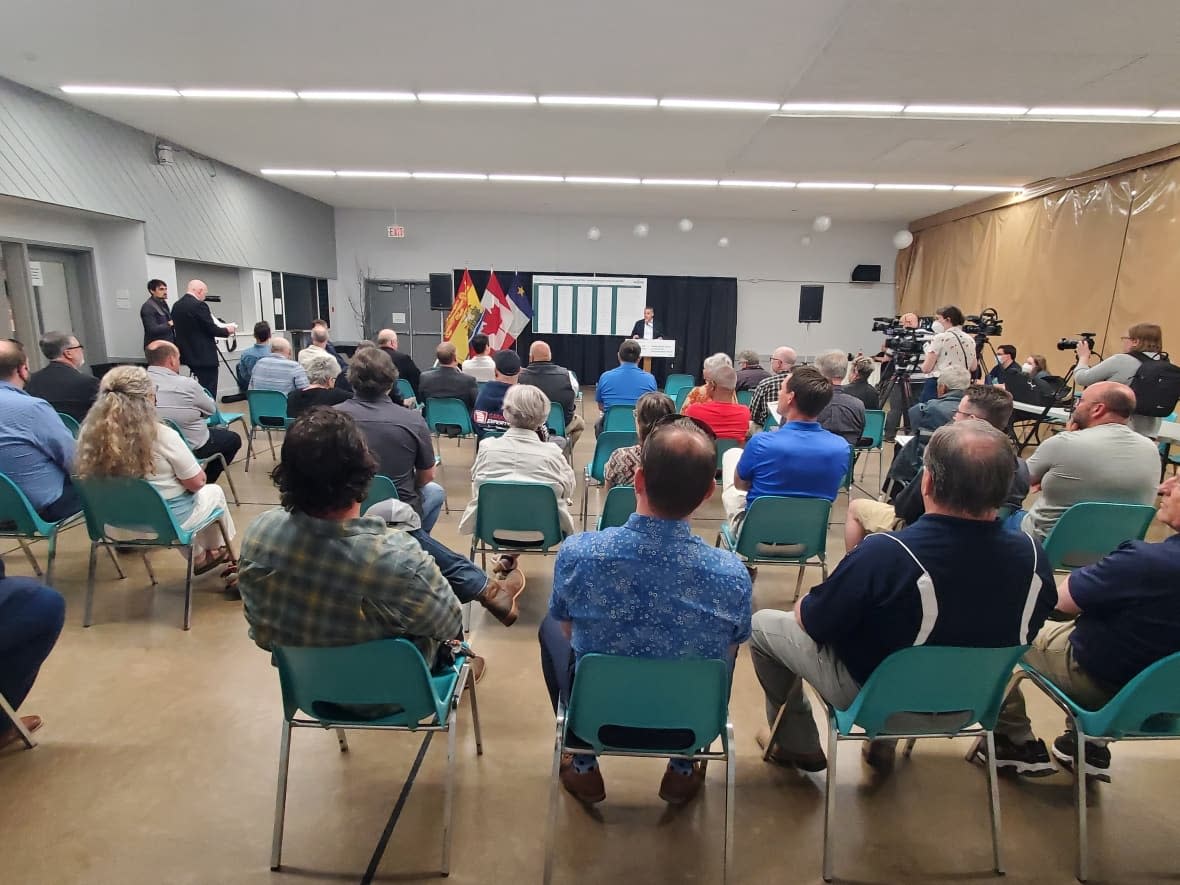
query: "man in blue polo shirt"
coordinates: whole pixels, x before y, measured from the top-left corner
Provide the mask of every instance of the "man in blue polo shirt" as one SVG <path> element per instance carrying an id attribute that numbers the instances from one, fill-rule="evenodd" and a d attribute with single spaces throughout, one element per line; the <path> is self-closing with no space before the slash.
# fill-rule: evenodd
<path id="1" fill-rule="evenodd" d="M 1056 602 L 1052 568 L 1038 542 L 1029 535 L 1005 531 L 995 517 L 1004 502 L 1015 470 L 1007 436 L 984 422 L 968 421 L 945 426 L 934 433 L 924 453 L 923 493 L 926 514 L 901 532 L 872 534 L 842 560 L 831 576 L 798 602 L 793 613 L 766 609 L 754 614 L 750 647 L 755 671 L 766 695 L 766 715 L 773 729 L 758 736 L 769 762 L 817 772 L 828 765 L 801 681 L 806 679 L 827 702 L 846 709 L 877 666 L 894 651 L 913 646 L 1008 647 L 1030 643 Z M 885 769 L 892 760 L 895 741 L 874 741 L 864 749 L 868 764 Z"/>
<path id="2" fill-rule="evenodd" d="M 794 370 L 780 388 L 778 406 L 783 425 L 778 431 L 758 433 L 741 449 L 730 449 L 723 457 L 723 507 L 735 529 L 749 504 L 761 496 L 816 497 L 834 501 L 849 466 L 850 446 L 843 438 L 827 431 L 817 423 L 817 417 L 832 400 L 833 384 L 812 366 Z"/>
<path id="3" fill-rule="evenodd" d="M 596 389 L 595 398 L 603 414 L 595 424 L 595 435 L 601 434 L 606 410 L 611 406 L 618 405 L 633 406 L 644 393 L 658 390 L 654 376 L 650 373 L 642 370 L 637 365 L 641 352 L 639 342 L 632 340 L 625 340 L 617 351 L 620 364 L 617 368 L 605 372 L 600 376 Z"/>

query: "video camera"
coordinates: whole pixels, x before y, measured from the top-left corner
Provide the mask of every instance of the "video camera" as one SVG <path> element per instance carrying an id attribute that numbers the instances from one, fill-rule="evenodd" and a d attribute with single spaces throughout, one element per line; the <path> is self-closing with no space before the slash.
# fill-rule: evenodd
<path id="1" fill-rule="evenodd" d="M 934 317 L 919 317 L 919 327 L 911 328 L 903 325 L 900 317 L 874 317 L 872 331 L 886 333 L 885 347 L 893 352 L 897 370 L 907 372 L 915 371 L 924 352 L 924 346 L 933 334 L 930 328 Z"/>
<path id="2" fill-rule="evenodd" d="M 1063 337 L 1056 343 L 1056 349 L 1060 351 L 1075 350 L 1083 339 L 1091 350 L 1095 350 L 1095 339 L 1096 333 L 1090 332 L 1079 332 L 1077 339 L 1072 339 Z"/>
<path id="3" fill-rule="evenodd" d="M 965 317 L 966 321 L 963 326 L 963 331 L 970 335 L 979 336 L 985 339 L 992 336 L 998 336 L 1003 334 L 1002 322 L 996 309 L 990 307 L 985 309 L 978 315 L 970 315 Z"/>

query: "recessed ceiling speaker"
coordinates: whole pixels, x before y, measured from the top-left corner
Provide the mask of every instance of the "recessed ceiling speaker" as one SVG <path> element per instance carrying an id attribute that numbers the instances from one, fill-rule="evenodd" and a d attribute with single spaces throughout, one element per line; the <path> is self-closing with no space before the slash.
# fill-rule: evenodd
<path id="1" fill-rule="evenodd" d="M 851 282 L 858 283 L 879 283 L 881 279 L 881 265 L 859 264 L 852 270 Z"/>
<path id="2" fill-rule="evenodd" d="M 450 310 L 453 303 L 453 276 L 449 273 L 431 273 L 430 278 L 430 306 L 432 310 Z"/>
<path id="3" fill-rule="evenodd" d="M 801 285 L 800 290 L 798 323 L 803 324 L 818 323 L 822 321 L 822 313 L 824 289 L 824 285 Z"/>

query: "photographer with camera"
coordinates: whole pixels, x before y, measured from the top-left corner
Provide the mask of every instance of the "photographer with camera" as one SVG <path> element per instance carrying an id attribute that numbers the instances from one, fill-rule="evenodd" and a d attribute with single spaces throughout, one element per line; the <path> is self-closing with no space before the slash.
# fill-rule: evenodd
<path id="1" fill-rule="evenodd" d="M 1136 394 L 1136 412 L 1131 416 L 1130 425 L 1137 433 L 1153 438 L 1159 433 L 1160 417 L 1172 414 L 1180 391 L 1180 368 L 1172 366 L 1162 346 L 1162 328 L 1154 323 L 1136 323 L 1121 338 L 1123 352 L 1112 355 L 1090 368 L 1094 339 L 1082 334 L 1077 341 L 1062 338 L 1057 349 L 1068 349 L 1071 344 L 1078 354 L 1074 377 L 1077 383 L 1086 386 L 1103 381 L 1113 381 L 1129 386 Z"/>
<path id="2" fill-rule="evenodd" d="M 927 330 L 921 328 L 919 316 L 911 312 L 896 318 L 874 318 L 873 331 L 884 331 L 887 336 L 881 351 L 874 359 L 881 363 L 880 386 L 881 398 L 889 403 L 884 430 L 884 441 L 893 442 L 903 417 L 910 405 L 917 402 L 927 376 L 916 371 Z"/>
<path id="3" fill-rule="evenodd" d="M 926 355 L 921 367 L 922 372 L 934 376 L 925 381 L 920 401 L 924 402 L 936 395 L 937 378 L 943 370 L 952 366 L 962 366 L 969 374 L 974 373 L 978 365 L 976 341 L 962 328 L 966 318 L 957 306 L 950 305 L 936 310 L 932 330 L 936 333 L 926 348 Z"/>

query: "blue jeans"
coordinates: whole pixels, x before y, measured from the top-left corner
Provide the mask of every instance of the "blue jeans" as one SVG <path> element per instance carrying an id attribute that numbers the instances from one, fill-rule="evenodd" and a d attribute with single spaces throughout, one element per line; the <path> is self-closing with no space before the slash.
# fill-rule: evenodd
<path id="1" fill-rule="evenodd" d="M 38 512 L 41 518 L 49 522 L 57 522 L 68 517 L 72 516 L 82 510 L 82 503 L 77 491 L 68 478 L 64 482 L 62 492 L 59 498 L 47 505 Z"/>
<path id="2" fill-rule="evenodd" d="M 423 529 L 408 532 L 418 541 L 421 547 L 433 558 L 458 599 L 464 603 L 472 601 L 481 594 L 488 582 L 487 575 L 465 557 L 453 551 L 434 539 Z"/>
<path id="3" fill-rule="evenodd" d="M 430 532 L 437 522 L 445 502 L 446 493 L 443 487 L 435 482 L 430 482 L 419 489 L 422 506 L 422 527 L 425 532 Z"/>
<path id="4" fill-rule="evenodd" d="M 0 646 L 0 692 L 15 711 L 22 704 L 32 687 L 41 665 L 54 647 L 64 621 L 65 605 L 63 597 L 56 591 L 31 578 L 12 577 L 0 579 Z M 0 732 L 6 731 L 12 724 L 7 716 L 0 712 Z"/>
<path id="5" fill-rule="evenodd" d="M 925 380 L 922 389 L 919 400 L 921 404 L 937 397 L 937 387 L 938 383 L 937 379 L 932 377 Z"/>

